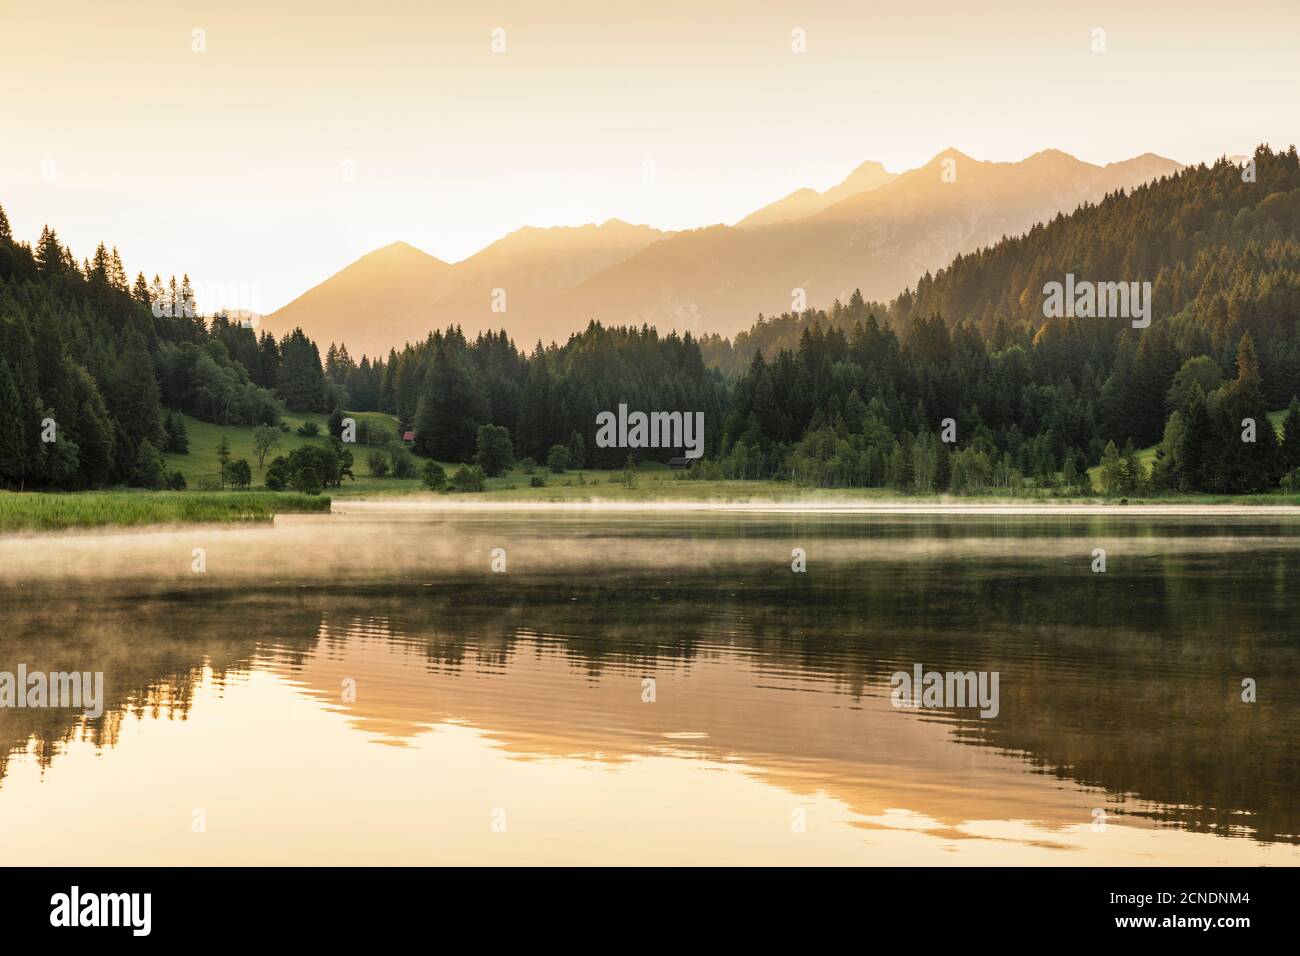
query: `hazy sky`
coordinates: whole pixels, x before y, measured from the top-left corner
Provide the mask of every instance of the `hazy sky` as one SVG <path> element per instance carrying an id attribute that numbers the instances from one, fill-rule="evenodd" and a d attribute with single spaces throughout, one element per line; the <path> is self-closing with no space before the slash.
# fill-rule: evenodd
<path id="1" fill-rule="evenodd" d="M 1188 163 L 1248 151 L 1261 141 L 1283 146 L 1300 139 L 1300 73 L 1293 43 L 1300 32 L 1300 2 L 995 2 L 626 2 L 313 2 L 133 0 L 126 4 L 0 0 L 0 194 L 17 236 L 33 241 L 46 221 L 84 258 L 100 239 L 119 246 L 129 272 L 189 273 L 198 282 L 242 286 L 256 301 L 227 303 L 271 311 L 367 251 L 399 239 L 454 262 L 521 225 L 573 225 L 615 217 L 671 229 L 735 220 L 797 187 L 828 188 L 867 158 L 900 172 L 952 145 L 978 159 L 1014 160 L 1051 146 L 1100 164 L 1151 151 Z M 806 53 L 791 50 L 795 29 L 806 31 Z M 1092 53 L 1095 28 L 1105 30 L 1105 53 Z M 505 52 L 491 51 L 495 28 L 504 29 Z M 195 29 L 204 30 L 205 52 L 193 52 Z"/>

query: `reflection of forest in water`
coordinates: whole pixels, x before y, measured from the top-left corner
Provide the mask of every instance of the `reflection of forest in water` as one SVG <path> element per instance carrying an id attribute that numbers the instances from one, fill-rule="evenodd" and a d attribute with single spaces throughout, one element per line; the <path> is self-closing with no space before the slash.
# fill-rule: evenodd
<path id="1" fill-rule="evenodd" d="M 46 765 L 73 736 L 111 747 L 127 715 L 182 720 L 207 667 L 218 687 L 274 660 L 289 673 L 360 623 L 423 656 L 429 669 L 446 675 L 487 668 L 509 681 L 509 666 L 541 634 L 563 650 L 578 680 L 647 673 L 664 664 L 687 669 L 700 653 L 741 655 L 830 683 L 841 700 L 887 692 L 890 673 L 918 661 L 928 669 L 996 670 L 1001 673 L 1001 713 L 983 721 L 968 711 L 944 713 L 952 740 L 1012 753 L 1041 772 L 1147 802 L 1146 815 L 1179 828 L 1300 844 L 1297 804 L 1300 652 L 1291 634 L 1300 556 L 1287 548 L 1242 549 L 1228 556 L 1211 547 L 1128 558 L 1122 575 L 1087 573 L 1087 551 L 1068 560 L 1029 560 L 1004 552 L 971 563 L 940 549 L 902 563 L 838 557 L 801 576 L 752 557 L 688 574 L 606 563 L 599 576 L 537 570 L 506 576 L 457 572 L 418 588 L 394 582 L 321 586 L 244 586 L 131 595 L 131 588 L 82 582 L 67 591 L 55 582 L 1 594 L 0 669 L 104 670 L 105 714 L 93 722 L 65 710 L 0 710 L 0 782 L 11 754 L 29 750 Z M 1259 703 L 1240 702 L 1242 677 L 1258 681 Z M 845 741 L 841 758 L 853 760 L 852 741 Z"/>

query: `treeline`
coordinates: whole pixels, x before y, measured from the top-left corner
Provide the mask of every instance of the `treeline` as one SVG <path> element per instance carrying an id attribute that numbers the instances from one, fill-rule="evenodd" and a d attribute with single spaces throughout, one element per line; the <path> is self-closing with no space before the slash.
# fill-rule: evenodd
<path id="1" fill-rule="evenodd" d="M 727 401 L 722 373 L 706 367 L 698 342 L 689 333 L 661 335 L 652 327 L 605 327 L 595 321 L 562 344 L 538 345 L 526 355 L 503 332 L 484 332 L 470 342 L 458 326 L 430 334 L 423 342 L 390 352 L 387 361 L 355 363 L 345 350 L 331 346 L 326 361 L 326 380 L 348 396 L 349 408 L 360 411 L 379 410 L 396 416 L 400 429 L 415 431 L 414 450 L 443 461 L 471 461 L 476 455 L 479 430 L 484 424 L 507 429 L 513 458 L 546 462 L 557 445 L 565 449 L 570 467 L 622 467 L 629 449 L 596 447 L 596 415 L 624 403 L 633 409 L 703 411 L 707 421 L 721 422 Z M 668 458 L 672 450 L 656 449 L 634 454 Z M 706 448 L 717 447 L 717 435 L 706 434 Z"/>
<path id="2" fill-rule="evenodd" d="M 847 336 L 852 333 L 855 323 L 868 313 L 879 316 L 889 316 L 889 305 L 881 303 L 863 303 L 860 293 L 855 293 L 847 306 L 836 300 L 828 310 L 811 309 L 769 317 L 760 313 L 751 328 L 738 332 L 733 341 L 712 332 L 701 336 L 699 341 L 707 365 L 719 368 L 729 378 L 744 373 L 755 352 L 762 352 L 764 356 L 773 357 L 783 350 L 793 351 L 798 347 L 804 330 L 816 324 L 827 330 L 837 330 Z"/>
<path id="3" fill-rule="evenodd" d="M 1158 484 L 1183 490 L 1242 491 L 1275 486 L 1290 470 L 1263 416 L 1300 393 L 1300 164 L 1294 147 L 1283 153 L 1260 147 L 1253 157 L 1253 174 L 1224 159 L 1106 199 L 954 262 L 881 310 L 854 294 L 846 305 L 758 322 L 745 343 L 773 343 L 777 351 L 758 350 L 737 382 L 713 473 L 741 477 L 786 477 L 814 484 L 970 490 L 1031 480 L 1040 485 L 1085 483 L 1081 475 L 1108 450 L 1163 444 Z M 1044 318 L 1043 285 L 1069 274 L 1092 281 L 1152 281 L 1154 321 L 1147 329 L 1134 329 L 1128 319 Z M 709 340 L 707 348 L 724 365 L 737 357 L 722 340 Z M 956 423 L 956 443 L 938 441 L 943 418 Z M 1241 439 L 1245 417 L 1260 423 L 1252 442 Z M 1188 382 L 1200 385 L 1200 400 L 1194 402 Z"/>
<path id="4" fill-rule="evenodd" d="M 748 371 L 738 380 L 723 428 L 718 471 L 729 478 L 784 478 L 819 486 L 888 486 L 907 491 L 978 491 L 994 487 L 1012 487 L 1027 477 L 1050 483 L 1060 470 L 1076 482 L 1105 447 L 1088 412 L 1088 399 L 1069 382 L 1057 385 L 1034 381 L 1031 351 L 1019 345 L 991 353 L 976 329 L 966 322 L 951 329 L 938 317 L 914 320 L 903 337 L 879 323 L 855 294 L 845 311 L 857 315 L 851 336 L 816 324 L 804 330 L 797 350 L 783 350 L 770 362 L 756 352 Z"/>
<path id="5" fill-rule="evenodd" d="M 162 453 L 186 451 L 185 431 L 173 409 L 221 424 L 276 424 L 284 408 L 327 412 L 337 398 L 323 373 L 317 347 L 298 329 L 278 340 L 219 316 L 209 320 L 198 315 L 188 277 L 164 285 L 156 275 L 151 283 L 141 274 L 130 284 L 117 250 L 100 244 L 92 257 L 79 262 L 47 225 L 34 247 L 14 239 L 7 216 L 0 207 L 0 487 L 73 489 L 113 485 L 162 486 L 166 481 Z"/>

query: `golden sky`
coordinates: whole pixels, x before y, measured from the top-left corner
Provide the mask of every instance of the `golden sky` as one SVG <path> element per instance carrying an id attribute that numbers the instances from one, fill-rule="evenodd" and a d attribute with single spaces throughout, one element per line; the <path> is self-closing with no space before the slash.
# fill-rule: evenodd
<path id="1" fill-rule="evenodd" d="M 19 237 L 31 240 L 48 221 L 81 258 L 101 239 L 119 246 L 129 272 L 190 273 L 197 283 L 229 285 L 233 304 L 269 312 L 371 249 L 399 239 L 453 262 L 521 225 L 573 225 L 615 217 L 671 229 L 735 220 L 798 187 L 828 188 L 867 158 L 902 172 L 951 145 L 979 159 L 1016 160 L 1050 146 L 1100 164 L 1151 151 L 1188 163 L 1298 141 L 1300 2 L 1275 0 L 1252 3 L 1021 2 L 678 2 L 309 2 L 134 0 L 126 4 L 0 0 L 0 198 Z M 795 29 L 806 31 L 806 52 L 791 50 Z M 504 29 L 505 51 L 492 52 L 493 30 Z M 1105 31 L 1105 53 L 1092 52 L 1097 28 Z"/>

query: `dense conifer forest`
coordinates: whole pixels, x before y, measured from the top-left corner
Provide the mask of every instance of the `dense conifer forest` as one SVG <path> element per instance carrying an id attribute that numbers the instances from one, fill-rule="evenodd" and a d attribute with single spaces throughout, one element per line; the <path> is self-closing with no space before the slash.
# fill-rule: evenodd
<path id="1" fill-rule="evenodd" d="M 1273 488 L 1300 463 L 1297 444 L 1278 445 L 1264 415 L 1300 394 L 1300 164 L 1294 147 L 1279 154 L 1261 146 L 1250 173 L 1232 161 L 1192 167 L 1127 194 L 1118 193 L 954 262 L 884 307 L 865 304 L 857 294 L 828 310 L 764 319 L 732 343 L 708 338 L 700 344 L 709 360 L 727 370 L 744 363 L 723 431 L 719 472 L 746 477 L 784 476 L 819 485 L 889 485 L 900 489 L 969 491 L 1024 482 L 1082 484 L 1085 467 L 1104 461 L 1107 491 L 1136 491 L 1145 483 L 1133 449 L 1159 444 L 1151 489 L 1241 492 Z M 1155 318 L 1150 327 L 1136 330 L 1128 319 L 1044 318 L 1043 286 L 1070 273 L 1095 280 L 1152 282 Z M 940 442 L 941 422 L 955 421 L 957 442 Z M 1300 434 L 1300 417 L 1291 412 L 1284 435 Z M 1247 418 L 1258 425 L 1245 441 Z"/>

